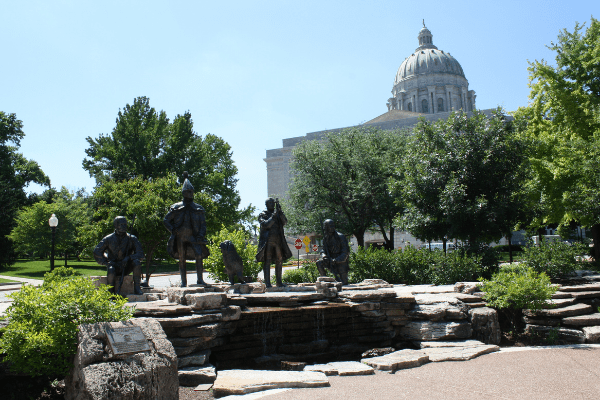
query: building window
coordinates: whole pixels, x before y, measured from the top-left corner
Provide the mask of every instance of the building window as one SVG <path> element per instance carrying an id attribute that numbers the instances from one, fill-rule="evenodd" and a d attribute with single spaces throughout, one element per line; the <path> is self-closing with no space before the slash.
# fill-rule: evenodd
<path id="1" fill-rule="evenodd" d="M 427 113 L 429 112 L 428 107 L 428 101 L 426 100 L 422 100 L 422 111 L 423 113 Z"/>
<path id="2" fill-rule="evenodd" d="M 438 112 L 442 112 L 444 111 L 443 100 L 442 98 L 438 98 L 437 103 Z"/>
<path id="3" fill-rule="evenodd" d="M 412 111 L 412 103 L 408 103 L 408 111 Z"/>

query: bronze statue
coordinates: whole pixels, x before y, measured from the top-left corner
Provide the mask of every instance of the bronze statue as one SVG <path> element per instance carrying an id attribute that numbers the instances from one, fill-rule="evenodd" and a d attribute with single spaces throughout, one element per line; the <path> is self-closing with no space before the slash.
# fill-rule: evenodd
<path id="1" fill-rule="evenodd" d="M 115 232 L 104 237 L 96 247 L 93 252 L 96 262 L 107 267 L 107 282 L 111 287 L 110 292 L 120 294 L 123 281 L 125 276 L 133 272 L 134 289 L 134 293 L 138 295 L 142 294 L 140 285 L 142 268 L 141 261 L 144 256 L 142 247 L 136 236 L 127 233 L 127 221 L 125 217 L 121 216 L 117 216 L 114 221 Z"/>
<path id="2" fill-rule="evenodd" d="M 336 231 L 333 220 L 328 219 L 323 222 L 323 246 L 321 255 L 322 259 L 317 262 L 317 266 L 320 276 L 327 276 L 326 269 L 333 273 L 337 281 L 341 281 L 343 285 L 348 285 L 348 281 L 349 263 L 348 265 L 349 249 L 348 242 L 343 234 Z"/>
<path id="3" fill-rule="evenodd" d="M 185 171 L 183 175 L 184 181 L 182 188 L 183 201 L 172 205 L 163 222 L 165 226 L 171 233 L 167 246 L 169 254 L 174 258 L 179 260 L 179 268 L 181 279 L 181 287 L 187 287 L 187 280 L 186 259 L 195 259 L 197 276 L 197 284 L 201 285 L 205 285 L 203 278 L 203 259 L 209 256 L 209 251 L 205 237 L 206 233 L 205 211 L 201 205 L 193 202 L 194 196 L 194 189 L 188 178 L 188 173 Z"/>
<path id="4" fill-rule="evenodd" d="M 292 257 L 292 253 L 287 244 L 284 233 L 284 225 L 288 222 L 278 201 L 272 198 L 268 198 L 265 203 L 267 209 L 260 214 L 258 220 L 260 225 L 259 248 L 256 258 L 256 262 L 263 262 L 263 266 L 264 282 L 267 287 L 271 287 L 270 276 L 270 266 L 273 261 L 275 264 L 276 283 L 278 287 L 285 286 L 282 281 L 282 261 Z"/>
<path id="5" fill-rule="evenodd" d="M 244 284 L 246 283 L 243 278 L 243 261 L 242 257 L 238 254 L 236 249 L 234 243 L 229 240 L 225 240 L 220 245 L 220 250 L 221 250 L 226 273 L 227 273 L 229 280 L 232 285 L 234 284 L 234 277 L 237 275 L 240 284 Z"/>

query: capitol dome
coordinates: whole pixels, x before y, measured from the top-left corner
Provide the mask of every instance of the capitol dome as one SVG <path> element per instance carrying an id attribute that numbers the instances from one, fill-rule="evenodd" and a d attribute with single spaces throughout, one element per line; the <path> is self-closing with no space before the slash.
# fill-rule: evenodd
<path id="1" fill-rule="evenodd" d="M 401 63 L 395 78 L 392 90 L 393 97 L 388 100 L 388 111 L 395 110 L 403 110 L 424 113 L 448 112 L 454 109 L 463 109 L 471 112 L 475 107 L 475 92 L 468 89 L 468 82 L 460 63 L 449 53 L 439 49 L 433 44 L 431 32 L 424 25 L 418 36 L 419 45 L 414 52 Z"/>

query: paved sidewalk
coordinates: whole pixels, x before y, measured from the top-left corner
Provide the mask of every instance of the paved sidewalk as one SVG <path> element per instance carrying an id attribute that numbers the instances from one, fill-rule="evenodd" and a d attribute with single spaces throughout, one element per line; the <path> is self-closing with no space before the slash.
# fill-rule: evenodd
<path id="1" fill-rule="evenodd" d="M 329 377 L 331 388 L 295 389 L 271 394 L 264 392 L 263 400 L 322 400 L 341 399 L 347 400 L 390 399 L 436 399 L 453 400 L 476 399 L 526 399 L 530 400 L 567 399 L 600 399 L 600 349 L 598 345 L 558 346 L 550 348 L 504 348 L 501 352 L 484 355 L 469 361 L 429 363 L 420 367 L 397 371 L 394 375 L 381 372 L 368 376 L 345 377 L 333 376 Z M 245 396 L 235 396 L 241 400 Z M 235 398 L 231 396 L 222 399 Z"/>

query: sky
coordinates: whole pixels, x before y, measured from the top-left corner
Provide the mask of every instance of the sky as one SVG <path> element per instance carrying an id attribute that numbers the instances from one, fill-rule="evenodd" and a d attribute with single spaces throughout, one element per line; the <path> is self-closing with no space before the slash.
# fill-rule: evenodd
<path id="1" fill-rule="evenodd" d="M 36 160 L 51 180 L 52 187 L 92 191 L 96 181 L 82 168 L 88 138 L 111 133 L 119 110 L 141 95 L 149 98 L 151 107 L 165 111 L 170 119 L 190 110 L 197 135 L 212 133 L 231 145 L 233 159 L 239 171 L 237 188 L 241 196 L 241 206 L 263 207 L 267 194 L 266 149 L 282 148 L 282 139 L 304 135 L 309 132 L 355 125 L 384 114 L 398 67 L 418 46 L 417 36 L 424 23 L 433 34 L 433 43 L 460 62 L 480 110 L 502 106 L 509 112 L 528 104 L 528 61 L 544 59 L 553 64 L 555 54 L 547 48 L 563 28 L 572 31 L 576 23 L 589 23 L 591 16 L 600 17 L 600 1 L 433 1 L 238 1 L 0 1 L 0 77 L 0 111 L 16 114 L 23 122 L 25 135 L 19 150 L 26 158 Z M 38 192 L 44 189 L 33 184 L 26 190 Z"/>

